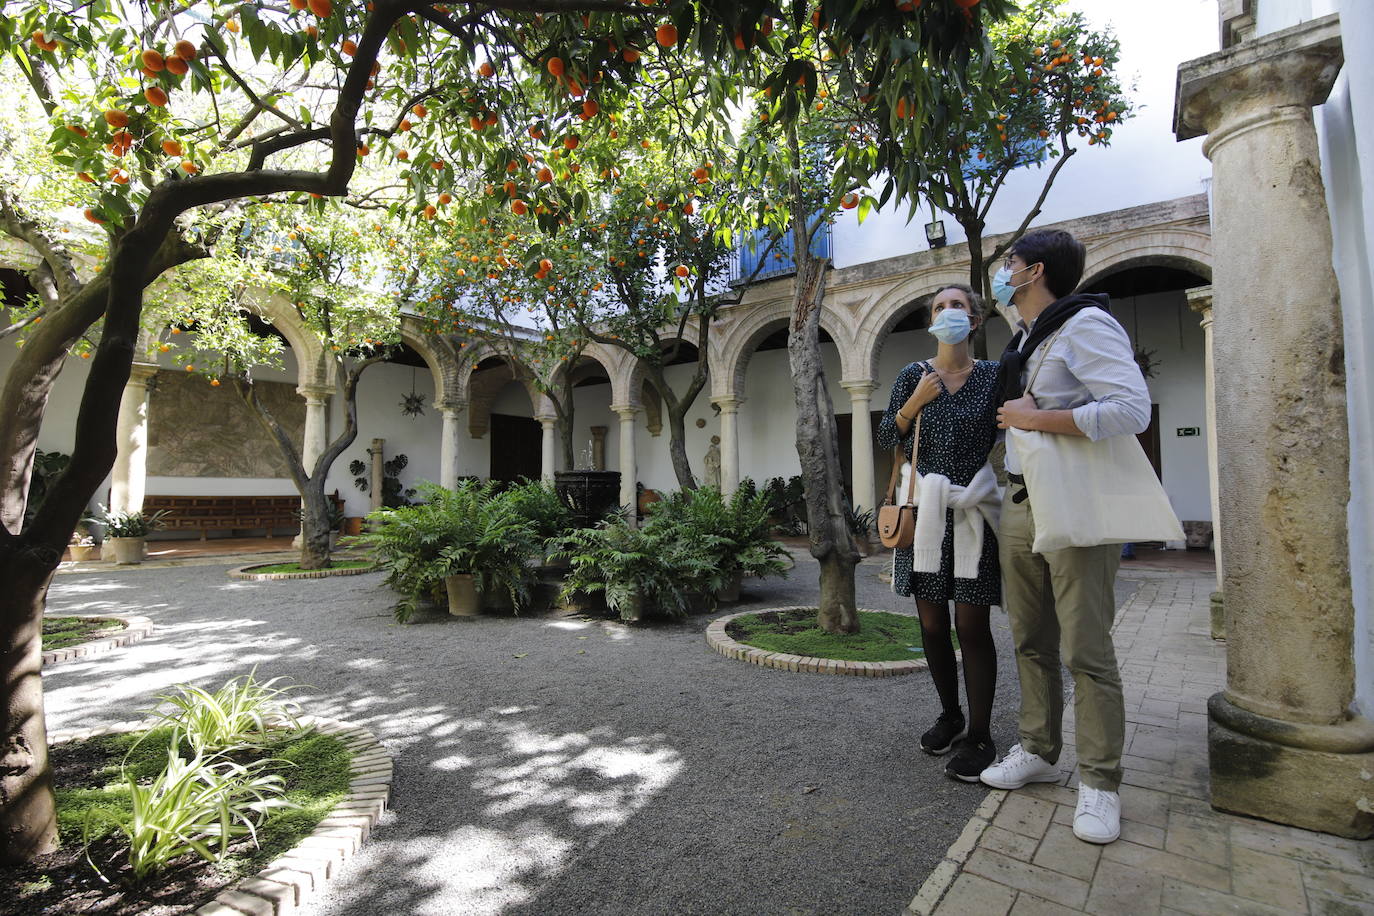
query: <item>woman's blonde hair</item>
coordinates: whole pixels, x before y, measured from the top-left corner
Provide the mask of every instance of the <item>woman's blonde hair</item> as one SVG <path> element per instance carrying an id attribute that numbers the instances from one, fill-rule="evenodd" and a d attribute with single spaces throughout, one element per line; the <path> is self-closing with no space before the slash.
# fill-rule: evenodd
<path id="1" fill-rule="evenodd" d="M 931 298 L 932 303 L 939 294 L 949 289 L 954 289 L 964 292 L 968 298 L 971 311 L 971 317 L 981 319 L 985 317 L 986 311 L 986 305 L 983 297 L 966 284 L 958 283 L 946 283 L 933 292 Z"/>

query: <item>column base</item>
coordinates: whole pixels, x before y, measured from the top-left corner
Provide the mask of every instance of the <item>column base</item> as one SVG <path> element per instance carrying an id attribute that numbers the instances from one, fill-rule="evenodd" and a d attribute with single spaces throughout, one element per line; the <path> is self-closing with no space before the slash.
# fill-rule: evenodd
<path id="1" fill-rule="evenodd" d="M 1209 698 L 1209 760 L 1212 808 L 1348 838 L 1367 839 L 1374 835 L 1374 724 L 1361 716 L 1330 726 L 1289 722 L 1258 715 L 1232 704 L 1222 692 Z"/>
<path id="2" fill-rule="evenodd" d="M 1224 640 L 1226 636 L 1223 603 L 1223 591 L 1215 591 L 1210 594 L 1210 635 L 1213 640 Z"/>

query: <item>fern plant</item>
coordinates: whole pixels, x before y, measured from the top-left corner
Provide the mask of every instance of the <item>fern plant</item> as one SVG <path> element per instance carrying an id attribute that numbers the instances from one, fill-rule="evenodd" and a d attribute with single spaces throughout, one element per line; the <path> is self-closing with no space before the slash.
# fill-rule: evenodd
<path id="1" fill-rule="evenodd" d="M 580 529 L 554 541 L 555 555 L 569 558 L 571 568 L 561 592 L 565 599 L 574 594 L 604 592 L 608 606 L 624 619 L 633 619 L 640 604 L 658 609 L 670 617 L 679 617 L 686 614 L 698 585 L 712 576 L 708 554 L 692 549 L 676 527 L 665 525 L 632 527 L 624 517 L 615 516 L 595 528 Z"/>
<path id="2" fill-rule="evenodd" d="M 368 516 L 369 530 L 353 541 L 372 550 L 376 560 L 386 573 L 385 581 L 403 597 L 394 609 L 397 621 L 409 621 L 423 599 L 440 597 L 445 577 L 469 573 L 475 577 L 479 594 L 506 597 L 517 611 L 528 601 L 532 575 L 526 561 L 539 550 L 534 527 L 510 499 L 496 493 L 495 484 L 464 480 L 451 490 L 426 482 L 418 487 L 426 502 L 415 506 L 376 510 Z"/>
<path id="3" fill-rule="evenodd" d="M 764 576 L 785 574 L 788 568 L 785 549 L 771 537 L 770 507 L 768 495 L 740 488 L 727 501 L 716 488 L 702 487 L 695 490 L 672 493 L 653 506 L 646 527 L 661 525 L 680 529 L 680 537 L 706 555 L 714 574 L 698 584 L 704 591 L 717 591 L 736 575 Z"/>

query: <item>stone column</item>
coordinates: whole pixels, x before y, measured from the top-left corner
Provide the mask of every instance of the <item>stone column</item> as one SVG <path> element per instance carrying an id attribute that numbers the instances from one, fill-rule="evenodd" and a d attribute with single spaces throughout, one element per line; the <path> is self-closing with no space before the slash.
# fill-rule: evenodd
<path id="1" fill-rule="evenodd" d="M 311 476 L 314 472 L 316 462 L 327 446 L 328 434 L 328 414 L 329 398 L 335 392 L 331 386 L 302 385 L 297 387 L 297 391 L 306 401 L 306 412 L 301 455 L 303 468 L 307 476 Z M 302 536 L 299 531 L 292 542 L 293 549 L 302 547 Z"/>
<path id="2" fill-rule="evenodd" d="M 557 420 L 555 416 L 541 416 L 537 418 L 542 427 L 541 458 L 541 480 L 552 482 L 555 475 L 558 451 Z"/>
<path id="3" fill-rule="evenodd" d="M 636 490 L 637 476 L 636 455 L 634 435 L 637 406 L 623 405 L 612 405 L 612 410 L 620 417 L 619 444 L 619 470 L 621 475 L 619 502 L 621 506 L 628 506 L 630 523 L 634 523 L 636 516 L 637 494 Z"/>
<path id="4" fill-rule="evenodd" d="M 605 470 L 606 458 L 605 454 L 606 438 L 608 431 L 608 426 L 590 426 L 590 431 L 592 435 L 592 445 L 591 470 Z"/>
<path id="5" fill-rule="evenodd" d="M 462 427 L 459 420 L 462 410 L 461 406 L 436 401 L 435 406 L 440 412 L 442 419 L 440 467 L 438 483 L 444 488 L 451 489 L 457 485 L 459 474 L 459 438 L 462 434 Z"/>
<path id="6" fill-rule="evenodd" d="M 117 513 L 138 511 L 142 508 L 146 485 L 146 472 L 148 425 L 148 384 L 158 371 L 158 366 L 134 362 L 122 396 L 117 423 L 117 453 L 112 472 L 109 511 Z"/>
<path id="7" fill-rule="evenodd" d="M 740 478 L 738 439 L 738 410 L 744 399 L 736 396 L 713 397 L 710 401 L 720 409 L 721 492 L 728 497 L 738 489 Z"/>
<path id="8" fill-rule="evenodd" d="M 382 507 L 384 471 L 384 438 L 373 438 L 369 449 L 370 463 L 370 507 L 374 511 Z"/>
<path id="9" fill-rule="evenodd" d="M 1174 128 L 1179 139 L 1208 134 L 1202 150 L 1212 162 L 1217 443 L 1227 645 L 1227 687 L 1208 701 L 1212 806 L 1221 809 L 1346 836 L 1374 835 L 1374 808 L 1357 800 L 1372 796 L 1368 773 L 1374 772 L 1374 723 L 1354 714 L 1353 616 L 1346 521 L 1349 459 L 1340 302 L 1332 264 L 1332 241 L 1311 107 L 1324 101 L 1343 62 L 1338 18 L 1332 15 L 1249 41 L 1180 66 Z"/>
<path id="10" fill-rule="evenodd" d="M 872 445 L 872 426 L 870 410 L 870 399 L 877 386 L 873 381 L 865 380 L 841 381 L 841 385 L 851 396 L 851 455 L 852 477 L 852 505 L 857 513 L 861 509 L 874 510 L 877 505 L 874 486 L 874 459 Z"/>
<path id="11" fill-rule="evenodd" d="M 1215 380 L 1214 376 L 1212 286 L 1192 288 L 1186 292 L 1189 307 L 1199 314 L 1204 336 L 1205 409 L 1206 440 L 1213 533 L 1213 548 L 1216 571 L 1216 590 L 1211 596 L 1211 632 L 1214 639 L 1225 638 L 1223 607 L 1224 562 L 1221 541 L 1218 445 L 1216 429 Z"/>

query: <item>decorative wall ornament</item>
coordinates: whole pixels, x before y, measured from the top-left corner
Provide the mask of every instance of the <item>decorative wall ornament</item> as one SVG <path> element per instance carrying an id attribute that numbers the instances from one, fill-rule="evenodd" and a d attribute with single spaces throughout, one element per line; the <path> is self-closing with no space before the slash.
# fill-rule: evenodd
<path id="1" fill-rule="evenodd" d="M 158 373 L 156 390 L 149 400 L 147 475 L 151 476 L 241 478 L 289 478 L 289 471 L 276 443 L 270 439 L 255 413 L 239 397 L 232 386 L 211 387 L 201 375 L 162 371 Z M 254 388 L 259 399 L 287 431 L 299 450 L 303 439 L 306 405 L 292 384 L 255 379 Z"/>

